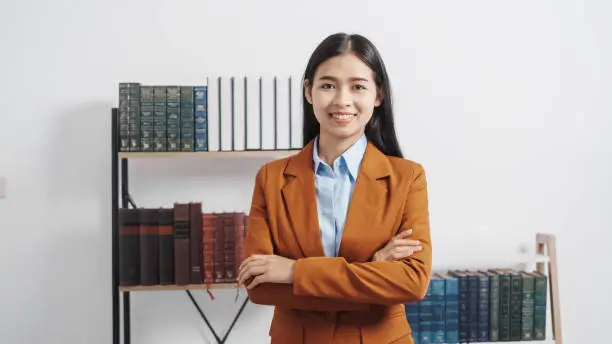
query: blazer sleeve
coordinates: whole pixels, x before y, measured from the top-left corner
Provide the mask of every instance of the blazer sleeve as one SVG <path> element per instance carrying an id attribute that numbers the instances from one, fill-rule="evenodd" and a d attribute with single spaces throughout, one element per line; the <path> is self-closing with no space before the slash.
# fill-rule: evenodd
<path id="1" fill-rule="evenodd" d="M 407 303 L 422 300 L 428 288 L 431 272 L 432 250 L 431 244 L 426 176 L 423 168 L 417 164 L 413 174 L 406 201 L 403 210 L 401 229 L 412 228 L 411 239 L 421 240 L 422 251 L 402 260 L 394 261 L 348 263 L 343 257 L 325 258 L 311 257 L 298 260 L 294 268 L 294 294 L 301 296 L 318 297 L 324 297 L 339 300 L 388 305 Z"/>
<path id="2" fill-rule="evenodd" d="M 333 300 L 320 296 L 294 295 L 292 284 L 263 283 L 251 290 L 247 290 L 250 301 L 256 304 L 277 306 L 286 308 L 319 311 L 336 311 L 369 310 L 370 306 L 366 304 L 353 302 L 349 300 Z M 276 254 L 268 220 L 268 210 L 265 197 L 266 164 L 257 173 L 251 206 L 248 219 L 245 242 L 245 257 L 255 254 Z"/>

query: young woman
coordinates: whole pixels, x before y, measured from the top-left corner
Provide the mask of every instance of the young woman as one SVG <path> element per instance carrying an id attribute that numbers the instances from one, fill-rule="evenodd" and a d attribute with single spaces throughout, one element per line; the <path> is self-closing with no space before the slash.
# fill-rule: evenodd
<path id="1" fill-rule="evenodd" d="M 246 257 L 239 269 L 239 283 L 245 285 L 251 301 L 257 304 L 276 306 L 269 334 L 273 344 L 354 344 L 413 343 L 403 304 L 422 300 L 430 280 L 432 253 L 430 234 L 426 177 L 421 165 L 403 158 L 395 135 L 389 80 L 381 57 L 373 44 L 361 35 L 334 34 L 328 37 L 317 47 L 309 61 L 304 76 L 304 148 L 293 156 L 265 164 L 257 173 L 248 224 L 245 247 Z"/>

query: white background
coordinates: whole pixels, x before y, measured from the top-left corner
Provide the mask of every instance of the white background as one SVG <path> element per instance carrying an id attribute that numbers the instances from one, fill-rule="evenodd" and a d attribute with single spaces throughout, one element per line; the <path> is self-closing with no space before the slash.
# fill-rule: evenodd
<path id="1" fill-rule="evenodd" d="M 99 344 L 111 342 L 111 242 L 110 109 L 117 104 L 118 81 L 134 81 L 159 85 L 199 83 L 206 75 L 300 75 L 312 50 L 326 35 L 338 31 L 363 33 L 376 43 L 385 60 L 393 86 L 398 134 L 406 157 L 422 163 L 428 173 L 435 270 L 456 266 L 479 267 L 516 262 L 517 252 L 533 250 L 535 232 L 555 233 L 558 240 L 562 318 L 566 343 L 592 343 L 608 341 L 611 301 L 609 294 L 612 234 L 611 157 L 612 25 L 609 20 L 612 4 L 605 1 L 403 1 L 399 2 L 347 1 L 130 1 L 5 0 L 0 11 L 0 175 L 7 178 L 7 198 L 0 201 L 0 343 Z M 255 171 L 265 160 L 253 159 L 242 161 L 144 161 L 131 165 L 131 189 L 139 206 L 169 205 L 175 201 L 202 200 L 205 211 L 248 209 Z M 133 294 L 132 344 L 212 343 L 210 334 L 184 292 L 155 292 Z M 228 343 L 267 343 L 271 308 L 248 305 Z M 227 328 L 237 307 L 232 292 L 216 292 L 216 301 L 208 301 L 203 291 L 195 295 L 220 332 Z"/>

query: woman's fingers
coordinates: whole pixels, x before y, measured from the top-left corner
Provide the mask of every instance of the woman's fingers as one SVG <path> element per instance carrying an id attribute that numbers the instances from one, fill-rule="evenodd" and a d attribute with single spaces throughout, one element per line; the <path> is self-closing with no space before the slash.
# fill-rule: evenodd
<path id="1" fill-rule="evenodd" d="M 256 275 L 261 274 L 266 270 L 267 266 L 266 261 L 261 259 L 259 260 L 253 260 L 249 262 L 245 265 L 242 268 L 239 272 L 238 280 L 241 285 L 247 279 Z"/>
<path id="2" fill-rule="evenodd" d="M 403 239 L 408 237 L 408 236 L 412 234 L 412 229 L 406 229 L 395 236 L 395 238 L 399 239 Z"/>
<path id="3" fill-rule="evenodd" d="M 415 247 L 405 246 L 401 246 L 393 249 L 390 255 L 390 259 L 397 260 L 406 258 L 410 256 L 415 252 L 419 251 L 421 250 Z"/>
<path id="4" fill-rule="evenodd" d="M 391 242 L 391 246 L 418 246 L 420 245 L 420 241 L 419 240 L 403 239 L 396 239 Z"/>

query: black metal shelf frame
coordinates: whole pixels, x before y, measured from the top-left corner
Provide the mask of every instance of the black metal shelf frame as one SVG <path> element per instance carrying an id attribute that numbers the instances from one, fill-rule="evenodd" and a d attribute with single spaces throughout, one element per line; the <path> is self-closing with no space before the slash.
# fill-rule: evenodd
<path id="1" fill-rule="evenodd" d="M 119 278 L 119 226 L 118 219 L 119 208 L 136 208 L 136 204 L 129 192 L 128 167 L 128 158 L 119 158 L 118 108 L 113 108 L 111 124 L 112 128 L 112 161 L 111 165 L 112 171 L 112 302 L 113 344 L 131 344 L 131 332 L 130 301 L 131 291 L 120 291 Z M 193 296 L 190 290 L 184 290 L 198 312 L 213 335 L 218 344 L 224 344 L 229 336 L 241 314 L 249 301 L 248 297 L 246 297 L 225 334 L 221 337 L 213 327 Z M 123 320 L 123 343 L 121 340 L 121 320 Z M 123 317 L 121 317 L 120 307 L 123 306 Z M 121 206 L 118 204 L 121 199 Z"/>

